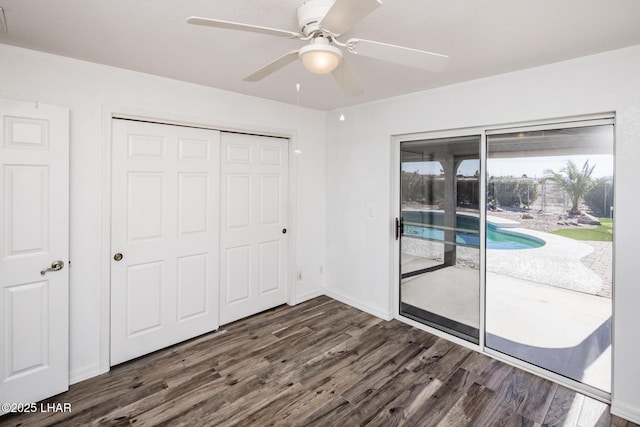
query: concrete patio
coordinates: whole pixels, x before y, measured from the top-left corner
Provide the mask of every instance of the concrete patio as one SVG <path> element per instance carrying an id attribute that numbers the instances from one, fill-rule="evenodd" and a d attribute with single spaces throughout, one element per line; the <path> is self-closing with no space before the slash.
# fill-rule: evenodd
<path id="1" fill-rule="evenodd" d="M 509 230 L 543 239 L 547 243 L 540 248 L 516 250 L 487 250 L 486 297 L 486 346 L 608 392 L 611 388 L 611 298 L 596 296 L 603 287 L 603 276 L 588 268 L 583 261 L 586 257 L 594 258 L 594 246 L 551 234 L 522 228 L 512 221 L 503 223 Z M 403 279 L 401 287 L 402 302 L 474 328 L 480 328 L 478 249 L 458 247 L 458 265 Z M 441 250 L 442 243 L 403 237 L 403 272 L 440 264 L 435 255 Z"/>

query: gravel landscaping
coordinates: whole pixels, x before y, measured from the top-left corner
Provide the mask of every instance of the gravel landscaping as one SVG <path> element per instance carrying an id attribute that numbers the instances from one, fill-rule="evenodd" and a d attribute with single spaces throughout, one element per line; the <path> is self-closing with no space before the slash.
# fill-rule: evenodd
<path id="1" fill-rule="evenodd" d="M 532 211 L 528 211 L 515 209 L 509 210 L 505 209 L 500 211 L 488 211 L 486 215 L 504 218 L 520 222 L 523 228 L 526 228 L 538 231 L 549 232 L 554 230 L 576 228 L 576 225 L 559 224 L 559 222 L 567 222 L 567 217 L 556 213 L 539 213 Z M 593 228 L 596 226 L 583 225 L 579 225 L 579 227 L 589 228 Z"/>

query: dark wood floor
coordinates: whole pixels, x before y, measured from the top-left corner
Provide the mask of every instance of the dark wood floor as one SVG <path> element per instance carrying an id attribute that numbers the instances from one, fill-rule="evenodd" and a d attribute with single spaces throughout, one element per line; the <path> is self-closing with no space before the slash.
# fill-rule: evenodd
<path id="1" fill-rule="evenodd" d="M 72 386 L 69 391 L 44 402 L 71 403 L 72 412 L 5 416 L 0 418 L 0 424 L 33 426 L 52 425 L 82 426 L 86 425 L 249 426 L 327 426 L 386 425 L 427 426 L 517 426 L 542 425 L 565 426 L 634 426 L 610 415 L 608 406 L 555 384 L 396 321 L 386 322 L 326 297 L 319 297 L 294 307 L 283 306 L 228 325 L 215 332 L 115 367 L 108 373 Z"/>

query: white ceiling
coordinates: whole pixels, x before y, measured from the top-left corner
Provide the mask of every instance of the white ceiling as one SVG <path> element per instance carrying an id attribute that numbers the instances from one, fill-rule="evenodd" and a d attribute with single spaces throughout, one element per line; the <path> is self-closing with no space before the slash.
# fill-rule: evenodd
<path id="1" fill-rule="evenodd" d="M 167 77 L 293 104 L 297 103 L 295 84 L 301 83 L 300 105 L 323 110 L 375 100 L 550 63 L 633 45 L 640 44 L 640 0 L 383 0 L 384 4 L 342 38 L 358 37 L 450 55 L 449 67 L 442 73 L 431 73 L 348 54 L 344 54 L 363 85 L 365 94 L 345 99 L 330 75 L 319 76 L 310 73 L 297 61 L 257 83 L 242 82 L 242 78 L 284 53 L 302 46 L 305 42 L 249 33 L 189 25 L 185 23 L 187 17 L 194 15 L 294 31 L 298 31 L 295 12 L 301 0 L 0 0 L 0 7 L 4 9 L 8 31 L 0 34 L 0 43 L 4 43 Z"/>

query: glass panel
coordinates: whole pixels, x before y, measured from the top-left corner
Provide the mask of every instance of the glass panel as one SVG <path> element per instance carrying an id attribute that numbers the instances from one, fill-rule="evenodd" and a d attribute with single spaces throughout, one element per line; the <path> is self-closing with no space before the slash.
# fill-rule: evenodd
<path id="1" fill-rule="evenodd" d="M 463 137 L 405 142 L 401 143 L 401 214 L 400 261 L 401 265 L 400 314 L 478 344 L 479 336 L 479 185 L 479 156 L 480 136 Z"/>
<path id="2" fill-rule="evenodd" d="M 595 126 L 494 135 L 487 137 L 488 151 L 486 286 L 486 346 L 606 392 L 611 390 L 611 323 L 613 188 L 613 125 Z"/>

